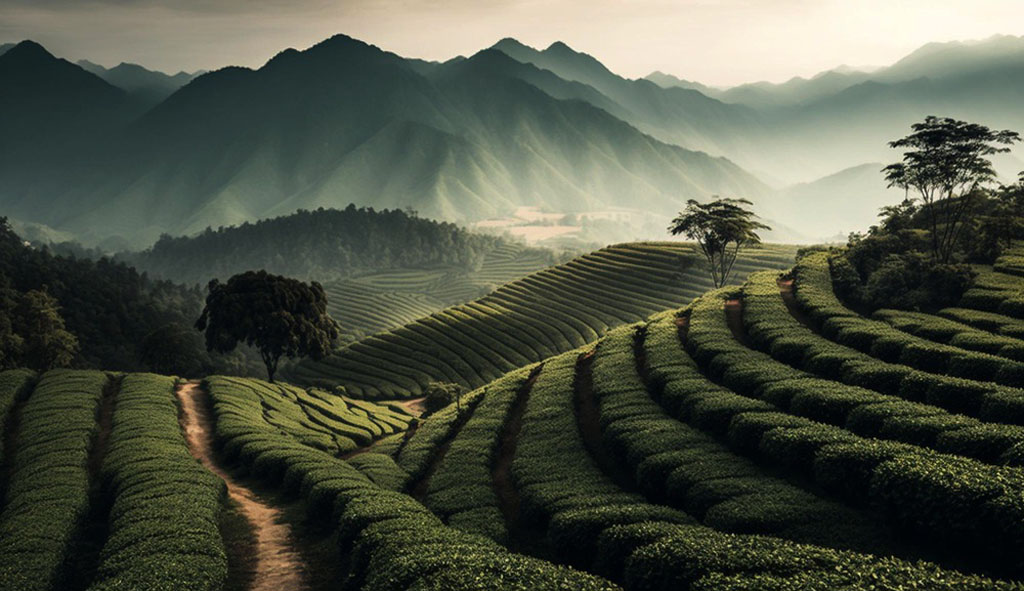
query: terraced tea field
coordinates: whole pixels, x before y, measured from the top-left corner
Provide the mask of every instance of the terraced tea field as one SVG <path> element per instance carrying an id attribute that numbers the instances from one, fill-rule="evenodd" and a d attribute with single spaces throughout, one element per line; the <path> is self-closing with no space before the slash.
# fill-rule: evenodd
<path id="1" fill-rule="evenodd" d="M 833 292 L 829 254 L 814 252 L 786 271 L 755 271 L 739 285 L 706 293 L 635 323 L 621 322 L 582 344 L 537 362 L 527 362 L 469 392 L 458 409 L 452 405 L 416 422 L 398 410 L 317 390 L 220 376 L 185 385 L 163 376 L 72 371 L 0 373 L 0 410 L 5 417 L 0 526 L 0 589 L 221 589 L 240 575 L 223 516 L 240 511 L 255 531 L 247 589 L 602 589 L 649 590 L 1020 589 L 1024 561 L 1024 395 L 1016 320 L 987 301 L 979 311 L 969 300 L 933 315 L 885 309 L 867 318 L 845 307 Z M 1006 300 L 1024 288 L 1024 280 L 989 269 L 983 284 L 1001 285 Z M 637 299 L 652 298 L 658 289 L 636 284 Z"/>
<path id="2" fill-rule="evenodd" d="M 367 273 L 352 278 L 325 282 L 324 287 L 328 294 L 330 314 L 342 325 L 342 342 L 349 342 L 404 325 L 448 307 L 481 297 L 499 286 L 547 267 L 551 264 L 549 252 L 508 242 L 485 254 L 479 269 L 470 272 L 445 267 L 433 269 L 401 269 Z"/>
<path id="3" fill-rule="evenodd" d="M 705 292 L 712 286 L 703 262 L 689 245 L 678 243 L 636 243 L 610 247 L 577 258 L 565 264 L 540 271 L 507 284 L 479 300 L 441 310 L 394 329 L 353 343 L 320 362 L 305 361 L 285 371 L 287 378 L 298 383 L 326 385 L 344 384 L 352 395 L 367 398 L 399 398 L 419 395 L 427 384 L 434 381 L 453 382 L 474 389 L 515 369 L 596 340 L 611 328 L 641 319 L 658 311 L 678 307 Z M 770 246 L 750 250 L 736 263 L 738 281 L 754 270 L 787 268 L 792 264 L 796 247 Z"/>
<path id="4" fill-rule="evenodd" d="M 0 372 L 0 411 L 3 417 L 3 465 L 0 480 L 0 590 L 88 589 L 93 590 L 177 589 L 222 590 L 229 577 L 240 578 L 244 565 L 231 563 L 222 528 L 234 506 L 228 504 L 226 493 L 248 495 L 246 512 L 270 508 L 223 469 L 208 470 L 192 456 L 202 456 L 190 431 L 188 440 L 180 424 L 175 378 L 146 374 L 113 375 L 95 371 L 54 370 L 39 376 L 24 370 Z M 333 458 L 387 435 L 405 430 L 411 417 L 374 404 L 296 388 L 234 378 L 210 378 L 211 390 L 232 394 L 232 412 Z M 277 556 L 272 541 L 258 535 L 254 556 Z M 248 521 L 257 535 L 273 525 L 264 513 Z M 222 419 L 218 428 L 230 433 L 230 420 Z M 257 580 L 267 573 L 256 568 Z M 219 458 L 206 464 L 216 469 Z M 195 405 L 185 404 L 186 415 Z"/>

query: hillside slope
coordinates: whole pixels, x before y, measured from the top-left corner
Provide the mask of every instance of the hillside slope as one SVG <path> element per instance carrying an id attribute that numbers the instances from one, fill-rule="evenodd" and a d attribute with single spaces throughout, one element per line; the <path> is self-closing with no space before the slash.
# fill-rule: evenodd
<path id="1" fill-rule="evenodd" d="M 594 341 L 612 327 L 639 320 L 660 310 L 676 307 L 704 292 L 711 284 L 700 258 L 691 246 L 681 243 L 635 243 L 609 247 L 519 279 L 478 300 L 438 312 L 394 330 L 353 343 L 321 361 L 304 360 L 288 370 L 286 379 L 309 384 L 343 385 L 351 394 L 372 398 L 415 397 L 432 381 L 451 382 L 474 389 L 514 369 Z M 767 247 L 746 252 L 736 266 L 737 279 L 753 270 L 787 267 L 792 261 L 795 247 Z"/>
<path id="2" fill-rule="evenodd" d="M 544 76 L 533 66 L 526 66 L 496 51 L 484 51 L 468 59 L 426 67 L 340 34 L 304 51 L 286 50 L 257 70 L 227 68 L 198 77 L 113 138 L 112 146 L 90 153 L 73 180 L 56 187 L 13 178 L 0 199 L 14 217 L 72 231 L 92 242 L 116 233 L 138 246 L 152 243 L 160 233 L 189 234 L 205 228 L 309 209 L 355 203 L 376 208 L 413 208 L 428 217 L 458 222 L 507 214 L 519 205 L 542 206 L 554 211 L 584 211 L 621 203 L 622 195 L 630 195 L 631 206 L 670 215 L 688 198 L 705 198 L 713 194 L 742 194 L 757 200 L 772 191 L 730 161 L 660 142 L 596 106 L 564 94 L 558 99 L 525 80 Z"/>

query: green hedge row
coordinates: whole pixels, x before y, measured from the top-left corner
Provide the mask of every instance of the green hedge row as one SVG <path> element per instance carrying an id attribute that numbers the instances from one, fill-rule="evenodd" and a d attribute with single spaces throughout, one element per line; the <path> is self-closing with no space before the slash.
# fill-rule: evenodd
<path id="1" fill-rule="evenodd" d="M 3 466 L 5 455 L 4 445 L 6 426 L 8 422 L 10 413 L 15 404 L 27 397 L 36 378 L 36 373 L 25 369 L 14 369 L 0 372 L 0 467 Z M 0 494 L 1 496 L 5 483 L 0 481 Z M 3 507 L 3 498 L 0 496 L 0 507 Z M 4 475 L 0 471 L 0 479 Z"/>
<path id="2" fill-rule="evenodd" d="M 692 247 L 677 243 L 644 243 L 612 246 L 508 283 L 484 298 L 440 311 L 391 331 L 356 342 L 321 361 L 304 361 L 288 371 L 289 376 L 308 383 L 344 383 L 354 395 L 376 399 L 417 396 L 430 381 L 447 381 L 476 389 L 515 369 L 592 342 L 613 326 L 638 321 L 651 313 L 671 307 L 700 294 L 709 283 Z M 738 269 L 780 268 L 792 263 L 794 250 L 790 247 L 746 253 L 737 264 Z"/>
<path id="3" fill-rule="evenodd" d="M 923 313 L 897 310 L 879 310 L 872 314 L 872 318 L 885 322 L 898 329 L 913 335 L 964 349 L 985 353 L 1019 361 L 1024 360 L 1024 341 L 1017 338 L 997 334 L 984 330 L 980 330 L 950 319 Z"/>
<path id="4" fill-rule="evenodd" d="M 977 329 L 1016 339 L 1024 339 L 1024 321 L 995 313 L 967 308 L 946 308 L 938 312 L 939 316 L 967 325 Z"/>
<path id="5" fill-rule="evenodd" d="M 44 374 L 23 407 L 4 509 L 0 516 L 0 589 L 26 591 L 62 588 L 69 558 L 66 553 L 78 534 L 83 520 L 89 509 L 89 476 L 87 465 L 90 448 L 97 430 L 97 409 L 108 378 L 104 373 L 92 371 L 53 370 Z"/>
<path id="6" fill-rule="evenodd" d="M 618 460 L 630 466 L 641 490 L 651 497 L 681 508 L 716 530 L 738 533 L 768 534 L 792 540 L 834 547 L 866 550 L 878 547 L 878 538 L 888 535 L 871 520 L 839 503 L 822 499 L 766 472 L 749 460 L 738 455 L 704 433 L 670 417 L 649 395 L 637 369 L 634 353 L 634 337 L 644 338 L 644 330 L 635 336 L 636 327 L 614 330 L 599 343 L 593 366 L 593 390 L 599 402 L 601 426 L 606 446 Z"/>
<path id="7" fill-rule="evenodd" d="M 492 468 L 506 418 L 521 388 L 525 387 L 530 375 L 539 366 L 531 366 L 510 373 L 486 387 L 471 416 L 455 437 L 430 480 L 425 504 L 449 525 L 463 531 L 483 535 L 500 543 L 507 543 L 507 529 L 493 485 Z"/>
<path id="8" fill-rule="evenodd" d="M 668 507 L 649 504 L 641 495 L 624 491 L 600 469 L 588 452 L 580 434 L 574 408 L 574 382 L 579 351 L 571 351 L 547 361 L 532 386 L 526 406 L 511 471 L 521 499 L 521 520 L 547 527 L 548 538 L 559 559 L 584 568 L 591 567 L 597 535 L 604 529 L 616 524 L 655 520 L 679 523 L 693 523 L 693 517 Z"/>
<path id="9" fill-rule="evenodd" d="M 837 343 L 860 351 L 880 360 L 922 370 L 916 374 L 890 366 L 885 381 L 876 381 L 874 376 L 867 381 L 909 400 L 923 400 L 954 411 L 978 416 L 985 420 L 1024 425 L 1024 390 L 1004 384 L 1019 385 L 1024 377 L 1024 363 L 939 344 L 905 333 L 882 322 L 863 318 L 843 306 L 833 293 L 827 256 L 824 252 L 803 257 L 795 268 L 795 295 L 803 309 L 820 327 L 823 336 Z M 892 377 L 895 371 L 903 371 L 903 376 Z M 986 380 L 993 380 L 1005 385 L 991 384 Z"/>
<path id="10" fill-rule="evenodd" d="M 1024 571 L 1024 557 L 1008 550 L 1024 543 L 1024 471 L 1018 468 L 986 465 L 974 460 L 938 453 L 909 444 L 866 439 L 840 428 L 777 412 L 771 404 L 755 410 L 749 407 L 750 399 L 718 390 L 716 404 L 730 440 L 735 447 L 812 478 L 825 489 L 853 501 L 868 501 L 884 513 L 888 520 L 924 539 L 981 563 L 1018 575 Z M 727 352 L 733 348 L 718 337 L 723 313 L 723 298 L 731 294 L 723 291 L 709 293 L 691 306 L 686 345 L 702 363 L 709 362 L 716 347 Z M 697 405 L 685 399 L 707 400 L 708 381 L 702 384 L 693 377 L 700 374 L 696 366 L 676 365 L 657 373 L 666 380 L 665 391 L 682 400 L 683 420 L 690 418 L 684 411 Z M 696 342 L 708 342 L 712 345 L 698 348 Z M 676 375 L 682 379 L 673 384 Z"/>
<path id="11" fill-rule="evenodd" d="M 223 382 L 207 382 L 213 402 L 218 440 L 223 447 L 267 483 L 299 494 L 306 500 L 310 518 L 320 522 L 328 520 L 336 524 L 341 553 L 347 567 L 347 577 L 342 589 L 366 591 L 386 591 L 394 589 L 437 589 L 481 591 L 485 589 L 592 590 L 612 590 L 618 588 L 606 581 L 580 572 L 509 552 L 489 539 L 447 527 L 425 507 L 408 495 L 383 489 L 348 463 L 322 451 L 304 445 L 268 425 L 252 422 L 236 399 L 238 390 L 223 387 Z"/>
<path id="12" fill-rule="evenodd" d="M 937 407 L 974 409 L 962 392 L 955 389 L 961 382 L 926 374 L 905 366 L 885 363 L 858 351 L 820 337 L 791 315 L 782 299 L 773 272 L 752 274 L 742 290 L 743 320 L 748 335 L 755 344 L 769 353 L 774 360 L 758 352 L 745 350 L 732 336 L 722 317 L 716 326 L 713 316 L 696 336 L 717 339 L 731 345 L 734 352 L 724 356 L 731 362 L 713 376 L 740 393 L 764 399 L 787 411 L 822 422 L 841 426 L 862 436 L 895 440 L 976 458 L 991 463 L 1007 462 L 1006 452 L 1024 441 L 1024 427 L 980 422 L 976 419 L 945 412 Z M 821 379 L 779 365 L 776 360 L 817 373 Z M 879 394 L 872 390 L 901 394 L 915 401 Z M 704 341 L 693 343 L 700 349 Z"/>
<path id="13" fill-rule="evenodd" d="M 131 374 L 123 378 L 117 395 L 110 434 L 102 469 L 104 488 L 113 498 L 109 520 L 109 534 L 102 551 L 96 577 L 89 590 L 219 590 L 227 578 L 227 557 L 217 524 L 227 490 L 223 481 L 208 471 L 190 454 L 178 420 L 178 408 L 174 398 L 175 378 L 148 374 Z"/>
<path id="14" fill-rule="evenodd" d="M 244 407 L 251 420 L 272 425 L 306 445 L 336 454 L 352 451 L 358 447 L 368 445 L 378 438 L 405 430 L 410 418 L 404 414 L 374 403 L 356 400 L 314 389 L 308 391 L 285 384 L 272 384 L 256 379 L 214 376 L 209 379 L 221 388 L 229 388 L 239 393 L 233 402 Z"/>
<path id="15" fill-rule="evenodd" d="M 817 324 L 826 337 L 886 361 L 907 365 L 923 371 L 972 380 L 991 381 L 1004 385 L 1016 387 L 1024 385 L 1024 362 L 972 351 L 938 343 L 903 332 L 884 322 L 864 318 L 845 308 L 834 294 L 828 257 L 828 253 L 816 253 L 802 258 L 794 268 L 794 286 L 796 298 L 804 310 Z"/>
<path id="16" fill-rule="evenodd" d="M 977 275 L 973 287 L 965 292 L 958 305 L 964 308 L 970 308 L 1020 319 L 1024 318 L 1024 285 L 1019 277 L 994 271 L 982 271 Z"/>

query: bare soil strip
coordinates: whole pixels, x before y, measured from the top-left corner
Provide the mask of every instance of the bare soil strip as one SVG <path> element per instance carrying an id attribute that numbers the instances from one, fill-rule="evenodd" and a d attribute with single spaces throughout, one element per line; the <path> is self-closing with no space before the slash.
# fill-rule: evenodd
<path id="1" fill-rule="evenodd" d="M 309 588 L 305 562 L 295 542 L 291 526 L 284 519 L 284 511 L 260 499 L 254 490 L 248 487 L 220 466 L 215 456 L 213 421 L 209 407 L 208 396 L 196 383 L 190 382 L 179 385 L 177 392 L 183 411 L 183 425 L 191 452 L 205 467 L 225 481 L 229 495 L 250 523 L 256 538 L 255 562 L 252 591 L 290 591 L 305 590 Z"/>
<path id="2" fill-rule="evenodd" d="M 795 298 L 794 287 L 794 279 L 780 279 L 777 283 L 780 289 L 781 296 L 790 314 L 803 325 L 812 330 L 816 330 L 809 318 L 800 307 Z"/>
<path id="3" fill-rule="evenodd" d="M 600 412 L 593 389 L 592 367 L 595 351 L 591 351 L 580 356 L 577 363 L 573 386 L 573 401 L 577 425 L 585 447 L 589 453 L 591 458 L 603 473 L 612 479 L 619 488 L 627 492 L 638 492 L 631 475 L 605 448 L 600 425 Z"/>
<path id="4" fill-rule="evenodd" d="M 742 301 L 738 299 L 731 299 L 726 301 L 724 307 L 727 323 L 735 339 L 748 348 L 754 348 L 747 335 L 744 328 L 742 316 Z"/>
<path id="5" fill-rule="evenodd" d="M 528 377 L 516 392 L 516 397 L 507 414 L 500 433 L 492 473 L 492 484 L 499 502 L 499 508 L 504 516 L 509 538 L 509 548 L 514 551 L 522 551 L 527 544 L 527 535 L 521 526 L 519 517 L 520 507 L 520 497 L 511 475 L 511 466 L 515 457 L 518 438 L 522 425 L 522 420 L 532 388 L 543 367 L 542 363 L 534 368 Z"/>
<path id="6" fill-rule="evenodd" d="M 100 561 L 100 555 L 109 535 L 109 517 L 113 502 L 112 496 L 108 494 L 102 478 L 102 468 L 113 424 L 113 415 L 122 377 L 110 375 L 97 409 L 97 431 L 89 451 L 87 462 L 90 486 L 89 497 L 89 511 L 83 519 L 78 533 L 69 552 L 71 559 L 68 564 L 65 587 L 71 591 L 84 590 L 90 585 L 94 578 Z"/>

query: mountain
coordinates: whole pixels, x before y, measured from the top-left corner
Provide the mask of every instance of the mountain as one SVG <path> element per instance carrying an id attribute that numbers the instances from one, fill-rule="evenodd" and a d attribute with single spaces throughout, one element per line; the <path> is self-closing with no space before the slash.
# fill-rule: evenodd
<path id="1" fill-rule="evenodd" d="M 491 47 L 523 63 L 528 63 L 552 72 L 561 78 L 588 85 L 615 103 L 619 108 L 616 115 L 642 131 L 666 142 L 716 155 L 728 154 L 737 161 L 754 160 L 756 139 L 768 132 L 756 111 L 741 105 L 730 105 L 709 97 L 697 89 L 676 87 L 665 88 L 649 80 L 630 80 L 614 74 L 592 56 L 574 50 L 565 44 L 558 41 L 542 51 L 527 46 L 511 38 L 505 38 Z"/>
<path id="2" fill-rule="evenodd" d="M 7 52 L 7 51 L 15 46 L 15 44 L 11 43 L 3 43 L 5 44 L 0 44 L 0 55 L 1 55 Z"/>
<path id="3" fill-rule="evenodd" d="M 63 59 L 56 58 L 40 45 L 31 41 L 23 41 L 0 55 L 0 127 L 4 130 L 0 137 L 0 176 L 0 191 L 9 192 L 10 175 L 17 173 L 35 175 L 41 168 L 51 171 L 54 164 L 67 164 L 60 157 L 69 151 L 80 150 L 86 145 L 95 145 L 102 134 L 125 122 L 130 113 L 131 103 L 125 92 Z"/>
<path id="4" fill-rule="evenodd" d="M 813 229 L 810 239 L 816 242 L 838 234 L 845 235 L 852 231 L 861 231 L 878 221 L 878 212 L 881 207 L 898 203 L 905 197 L 904 191 L 894 188 L 886 188 L 881 171 L 884 165 L 880 163 L 867 163 L 845 169 L 811 182 L 794 185 L 782 190 L 776 204 L 779 216 L 805 230 Z"/>
<path id="5" fill-rule="evenodd" d="M 162 101 L 193 79 L 196 75 L 183 72 L 172 75 L 147 69 L 139 65 L 123 62 L 117 66 L 109 69 L 86 60 L 81 60 L 76 63 L 85 70 L 120 88 L 137 97 L 149 106 L 154 106 Z"/>
<path id="6" fill-rule="evenodd" d="M 552 211 L 585 211 L 623 204 L 668 216 L 688 199 L 728 193 L 764 198 L 772 191 L 732 162 L 656 140 L 591 102 L 602 104 L 600 94 L 590 87 L 560 78 L 494 50 L 440 64 L 413 62 L 340 34 L 305 51 L 285 50 L 259 69 L 227 68 L 198 77 L 116 135 L 111 146 L 84 157 L 78 175 L 58 188 L 28 184 L 0 195 L 0 204 L 10 206 L 12 216 L 73 232 L 92 243 L 112 234 L 126 236 L 135 247 L 150 244 L 162 233 L 192 234 L 206 228 L 309 209 L 354 204 L 379 208 L 414 208 L 426 217 L 467 222 L 502 215 L 521 205 L 539 206 Z"/>

